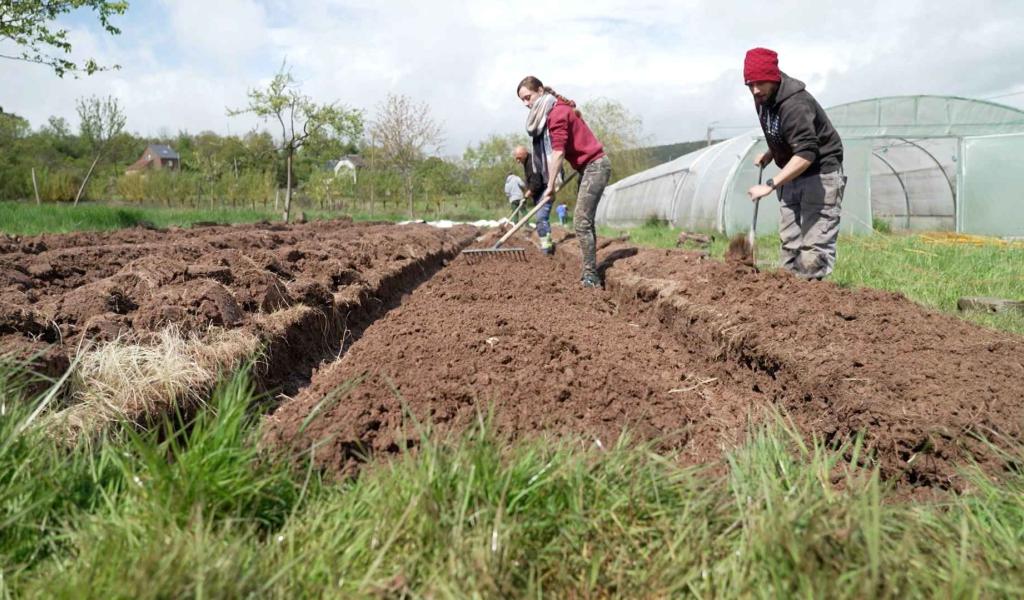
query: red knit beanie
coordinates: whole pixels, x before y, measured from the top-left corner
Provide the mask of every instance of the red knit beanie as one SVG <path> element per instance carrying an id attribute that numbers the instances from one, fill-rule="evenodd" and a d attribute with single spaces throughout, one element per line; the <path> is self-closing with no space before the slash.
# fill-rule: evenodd
<path id="1" fill-rule="evenodd" d="M 781 73 L 778 66 L 778 57 L 777 53 L 769 49 L 763 48 L 755 48 L 747 51 L 744 63 L 744 82 L 749 85 L 754 82 L 768 81 L 773 82 L 781 82 Z"/>

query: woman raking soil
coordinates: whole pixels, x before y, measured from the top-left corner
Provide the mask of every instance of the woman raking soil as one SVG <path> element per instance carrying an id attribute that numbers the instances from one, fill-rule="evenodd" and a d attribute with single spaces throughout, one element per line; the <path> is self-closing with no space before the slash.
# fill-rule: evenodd
<path id="1" fill-rule="evenodd" d="M 533 154 L 534 168 L 541 173 L 547 184 L 541 202 L 550 199 L 558 186 L 563 159 L 567 161 L 581 176 L 574 216 L 574 225 L 582 256 L 581 285 L 588 288 L 600 287 L 601 283 L 596 264 L 596 234 L 594 220 L 597 206 L 610 179 L 611 166 L 602 145 L 584 121 L 574 102 L 565 98 L 533 76 L 528 76 L 517 85 L 517 95 L 530 110 L 527 122 L 527 132 L 533 140 Z M 541 234 L 542 247 L 551 245 L 550 229 Z M 551 201 L 544 210 L 550 211 Z"/>

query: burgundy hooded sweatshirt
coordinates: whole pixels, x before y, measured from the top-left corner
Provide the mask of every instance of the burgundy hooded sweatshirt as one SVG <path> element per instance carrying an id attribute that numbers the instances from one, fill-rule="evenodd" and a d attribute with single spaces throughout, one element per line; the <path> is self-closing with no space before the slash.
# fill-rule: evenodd
<path id="1" fill-rule="evenodd" d="M 565 158 L 576 171 L 582 172 L 586 165 L 606 155 L 602 145 L 581 117 L 576 114 L 573 107 L 559 100 L 549 113 L 547 125 L 551 141 L 552 150 L 564 152 Z"/>

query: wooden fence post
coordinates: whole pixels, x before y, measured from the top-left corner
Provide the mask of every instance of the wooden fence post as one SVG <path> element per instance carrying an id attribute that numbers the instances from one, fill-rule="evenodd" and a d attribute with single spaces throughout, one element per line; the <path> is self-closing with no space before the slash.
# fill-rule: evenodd
<path id="1" fill-rule="evenodd" d="M 41 204 L 36 177 L 34 166 L 31 170 L 31 173 L 34 191 L 37 206 Z"/>

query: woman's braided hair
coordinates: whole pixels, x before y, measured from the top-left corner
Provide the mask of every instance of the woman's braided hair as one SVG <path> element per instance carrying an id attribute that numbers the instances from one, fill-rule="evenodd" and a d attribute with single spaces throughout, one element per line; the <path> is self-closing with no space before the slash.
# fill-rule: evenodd
<path id="1" fill-rule="evenodd" d="M 577 116 L 581 116 L 581 112 L 574 101 L 559 94 L 552 88 L 544 85 L 536 76 L 528 76 L 523 78 L 516 88 L 517 98 L 520 89 L 524 87 L 531 91 L 543 91 L 554 96 L 560 101 L 568 105 L 573 109 Z"/>

